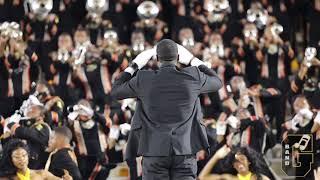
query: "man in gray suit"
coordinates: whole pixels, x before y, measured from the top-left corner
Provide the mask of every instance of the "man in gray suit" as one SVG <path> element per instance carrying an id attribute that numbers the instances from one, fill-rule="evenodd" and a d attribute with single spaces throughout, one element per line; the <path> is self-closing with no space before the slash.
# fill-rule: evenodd
<path id="1" fill-rule="evenodd" d="M 213 70 L 205 66 L 203 62 L 191 54 L 188 50 L 168 39 L 164 39 L 157 44 L 156 48 L 145 51 L 141 53 L 134 59 L 132 64 L 114 83 L 111 95 L 117 99 L 134 98 L 138 98 L 141 102 L 141 106 L 138 111 L 139 116 L 138 120 L 133 122 L 131 130 L 139 133 L 138 148 L 138 154 L 143 156 L 143 179 L 148 180 L 157 180 L 176 179 L 187 180 L 195 179 L 197 167 L 195 154 L 202 149 L 208 149 L 208 145 L 205 127 L 202 122 L 202 113 L 198 110 L 201 109 L 198 96 L 202 93 L 214 92 L 219 90 L 222 86 L 221 81 Z M 144 67 L 154 54 L 161 63 L 160 69 L 156 71 L 139 70 L 135 76 L 132 76 L 136 71 Z M 182 64 L 191 66 L 183 68 L 176 68 L 177 61 Z"/>

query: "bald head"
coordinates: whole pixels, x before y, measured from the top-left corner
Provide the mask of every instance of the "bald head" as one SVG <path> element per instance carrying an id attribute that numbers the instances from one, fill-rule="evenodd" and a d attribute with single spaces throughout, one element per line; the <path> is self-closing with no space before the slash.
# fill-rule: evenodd
<path id="1" fill-rule="evenodd" d="M 173 41 L 169 39 L 162 39 L 157 45 L 156 51 L 157 53 L 158 60 L 163 61 L 173 61 L 178 59 L 178 49 L 177 44 Z"/>
<path id="2" fill-rule="evenodd" d="M 71 130 L 67 127 L 58 127 L 54 129 L 55 134 L 58 134 L 64 137 L 68 143 L 72 140 L 72 134 Z"/>

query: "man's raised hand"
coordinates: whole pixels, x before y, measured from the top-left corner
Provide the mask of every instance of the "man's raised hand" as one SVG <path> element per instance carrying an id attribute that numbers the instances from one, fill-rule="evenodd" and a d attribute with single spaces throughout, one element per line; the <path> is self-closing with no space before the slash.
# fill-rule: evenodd
<path id="1" fill-rule="evenodd" d="M 146 50 L 142 52 L 138 55 L 137 56 L 133 61 L 133 63 L 135 63 L 138 67 L 138 69 L 140 69 L 144 67 L 148 62 L 156 53 L 156 47 L 154 47 L 154 48 Z"/>
<path id="2" fill-rule="evenodd" d="M 178 48 L 179 60 L 178 62 L 185 65 L 189 65 L 194 56 L 193 55 L 193 54 L 186 49 L 186 48 L 181 45 L 177 44 Z"/>

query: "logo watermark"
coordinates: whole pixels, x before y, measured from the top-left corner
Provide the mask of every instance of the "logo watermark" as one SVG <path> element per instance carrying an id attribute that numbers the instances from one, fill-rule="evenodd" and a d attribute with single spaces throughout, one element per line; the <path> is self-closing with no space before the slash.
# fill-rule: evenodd
<path id="1" fill-rule="evenodd" d="M 313 162 L 314 162 L 313 151 L 313 138 L 312 134 L 288 134 L 288 135 L 282 142 L 282 169 L 284 173 L 288 176 L 299 177 L 304 177 L 311 171 Z"/>

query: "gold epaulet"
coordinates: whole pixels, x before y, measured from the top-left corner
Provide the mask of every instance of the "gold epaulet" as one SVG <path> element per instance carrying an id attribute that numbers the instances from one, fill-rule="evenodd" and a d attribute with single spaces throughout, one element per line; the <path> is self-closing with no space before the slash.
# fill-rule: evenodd
<path id="1" fill-rule="evenodd" d="M 63 100 L 59 97 L 58 96 L 58 101 L 56 103 L 59 108 L 62 109 L 64 108 L 64 104 Z"/>
<path id="2" fill-rule="evenodd" d="M 34 127 L 39 131 L 41 131 L 45 125 L 47 127 L 50 129 L 49 125 L 47 123 L 43 122 L 37 122 L 32 125 L 32 127 Z"/>

